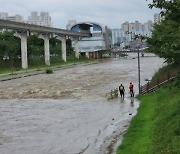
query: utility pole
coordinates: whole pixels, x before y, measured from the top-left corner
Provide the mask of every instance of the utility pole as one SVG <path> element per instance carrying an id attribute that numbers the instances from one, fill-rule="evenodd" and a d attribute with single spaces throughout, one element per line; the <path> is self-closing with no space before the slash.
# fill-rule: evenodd
<path id="1" fill-rule="evenodd" d="M 140 93 L 140 62 L 139 49 L 139 45 L 138 47 L 138 81 L 139 91 L 139 95 Z"/>

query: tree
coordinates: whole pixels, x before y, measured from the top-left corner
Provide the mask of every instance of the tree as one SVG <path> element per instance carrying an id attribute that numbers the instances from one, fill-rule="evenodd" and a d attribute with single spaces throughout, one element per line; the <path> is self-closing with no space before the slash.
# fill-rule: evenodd
<path id="1" fill-rule="evenodd" d="M 51 55 L 56 56 L 61 56 L 62 51 L 61 50 L 61 41 L 54 37 L 50 39 L 50 49 Z"/>
<path id="2" fill-rule="evenodd" d="M 28 37 L 27 43 L 28 47 L 28 57 L 37 57 L 35 56 L 40 57 L 42 55 L 44 55 L 43 51 L 44 49 L 44 44 L 43 40 L 38 38 L 38 34 L 34 34 L 34 35 Z"/>
<path id="3" fill-rule="evenodd" d="M 67 49 L 67 53 L 68 57 L 70 55 L 75 55 L 75 54 L 72 47 L 72 41 L 69 39 L 67 39 L 66 42 Z"/>
<path id="4" fill-rule="evenodd" d="M 44 53 L 44 44 L 43 40 L 38 38 L 38 34 L 36 33 L 34 33 L 34 35 L 28 37 L 27 43 L 28 47 L 28 58 L 30 61 L 29 60 L 30 65 L 34 65 L 35 64 L 39 71 L 40 67 L 40 66 L 42 62 L 41 57 L 43 57 Z"/>
<path id="5" fill-rule="evenodd" d="M 5 57 L 6 46 L 6 42 L 4 40 L 0 39 L 0 60 L 3 60 Z"/>
<path id="6" fill-rule="evenodd" d="M 1 33 L 0 38 L 0 49 L 1 47 L 0 53 L 0 57 L 3 58 L 1 59 L 6 58 L 11 61 L 12 72 L 13 74 L 14 67 L 14 63 L 19 60 L 21 56 L 20 45 L 20 39 L 16 38 L 13 34 L 15 33 L 12 31 L 5 31 Z"/>
<path id="7" fill-rule="evenodd" d="M 178 66 L 180 66 L 180 59 L 179 61 L 180 53 L 180 1 L 178 0 L 153 0 L 153 2 L 149 4 L 149 7 L 152 8 L 157 8 L 161 9 L 161 12 L 162 20 L 159 24 L 155 24 L 152 33 L 152 37 L 148 39 L 148 42 L 150 46 L 149 51 L 155 53 L 161 57 L 165 58 L 168 63 L 175 64 Z"/>

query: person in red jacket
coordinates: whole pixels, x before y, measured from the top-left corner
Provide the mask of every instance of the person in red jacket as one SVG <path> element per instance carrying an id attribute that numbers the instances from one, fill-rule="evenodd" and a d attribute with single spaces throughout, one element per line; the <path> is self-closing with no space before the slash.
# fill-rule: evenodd
<path id="1" fill-rule="evenodd" d="M 134 97 L 134 86 L 131 81 L 129 87 L 131 97 Z"/>

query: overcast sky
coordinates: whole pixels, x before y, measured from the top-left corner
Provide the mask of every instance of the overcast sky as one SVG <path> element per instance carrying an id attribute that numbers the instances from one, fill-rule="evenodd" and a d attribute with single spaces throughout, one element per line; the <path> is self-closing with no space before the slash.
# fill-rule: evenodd
<path id="1" fill-rule="evenodd" d="M 154 14 L 159 12 L 159 10 L 153 9 L 153 10 L 148 8 L 148 3 L 153 0 L 145 1 L 147 0 L 0 0 L 0 12 L 8 12 L 8 15 L 11 16 L 18 14 L 24 16 L 25 20 L 33 11 L 44 12 L 49 12 L 53 23 L 53 27 L 62 28 L 66 28 L 66 24 L 68 23 L 68 20 L 76 20 L 77 22 L 92 21 L 102 24 L 106 25 L 110 28 L 120 28 L 121 24 L 126 21 L 133 22 L 136 20 L 143 23 L 149 20 L 153 20 Z"/>

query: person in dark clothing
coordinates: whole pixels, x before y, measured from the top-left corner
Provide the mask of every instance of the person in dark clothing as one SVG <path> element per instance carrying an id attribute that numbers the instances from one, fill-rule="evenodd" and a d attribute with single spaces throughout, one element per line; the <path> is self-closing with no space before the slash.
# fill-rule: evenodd
<path id="1" fill-rule="evenodd" d="M 121 98 L 125 99 L 124 98 L 124 95 L 125 89 L 123 85 L 122 84 L 119 86 L 119 90 Z"/>

